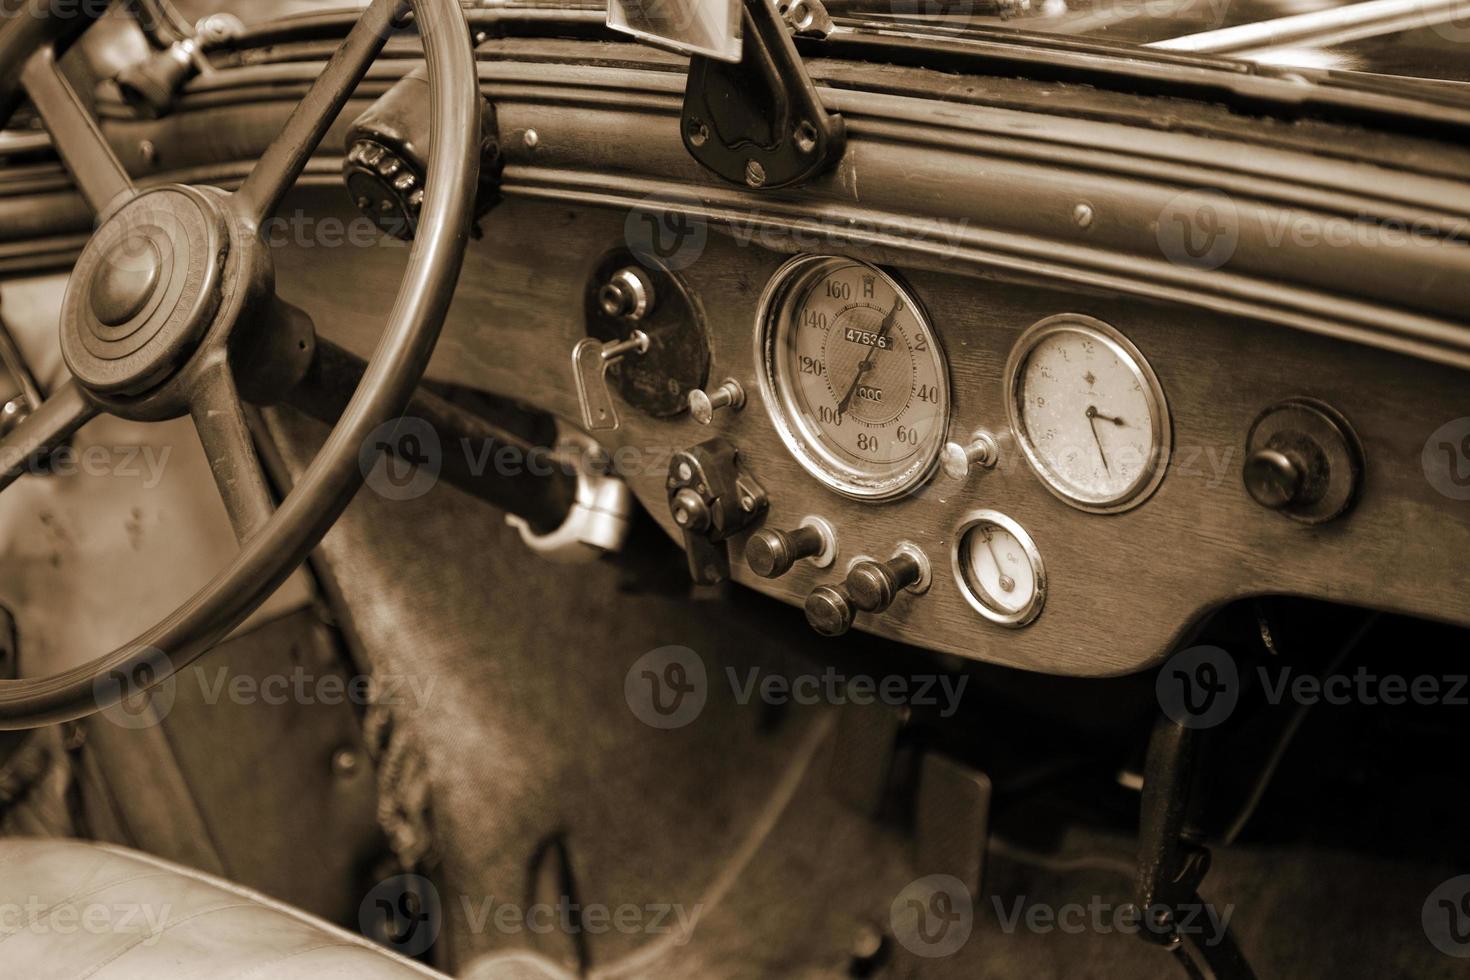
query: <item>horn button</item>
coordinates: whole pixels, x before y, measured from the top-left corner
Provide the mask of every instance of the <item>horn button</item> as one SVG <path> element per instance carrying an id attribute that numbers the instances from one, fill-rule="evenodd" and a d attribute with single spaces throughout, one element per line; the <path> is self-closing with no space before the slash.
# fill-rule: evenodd
<path id="1" fill-rule="evenodd" d="M 167 377 L 185 361 L 210 324 L 221 302 L 224 260 L 231 240 L 223 211 L 211 193 L 184 186 L 167 186 L 140 194 L 102 224 L 86 246 L 71 276 L 63 305 L 61 345 L 66 364 L 80 383 L 97 393 L 138 394 Z"/>

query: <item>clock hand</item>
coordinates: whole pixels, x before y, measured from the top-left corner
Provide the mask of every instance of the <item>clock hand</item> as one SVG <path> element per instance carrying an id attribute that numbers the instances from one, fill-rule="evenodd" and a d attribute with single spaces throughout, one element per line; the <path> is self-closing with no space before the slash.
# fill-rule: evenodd
<path id="1" fill-rule="evenodd" d="M 877 340 L 864 358 L 859 364 L 853 380 L 846 393 L 836 406 L 838 414 L 845 413 L 861 382 L 866 373 L 871 370 L 877 351 L 891 329 L 902 304 L 902 300 L 896 297 L 894 306 L 885 317 L 879 329 Z"/>
<path id="2" fill-rule="evenodd" d="M 1109 422 L 1120 427 L 1126 425 L 1125 421 L 1120 418 L 1104 415 L 1094 408 L 1090 409 L 1091 417 Z"/>
<path id="3" fill-rule="evenodd" d="M 1106 472 L 1110 475 L 1110 467 L 1097 430 L 1096 421 L 1099 416 L 1095 406 L 1089 406 L 1085 413 L 1087 418 L 1104 467 Z"/>

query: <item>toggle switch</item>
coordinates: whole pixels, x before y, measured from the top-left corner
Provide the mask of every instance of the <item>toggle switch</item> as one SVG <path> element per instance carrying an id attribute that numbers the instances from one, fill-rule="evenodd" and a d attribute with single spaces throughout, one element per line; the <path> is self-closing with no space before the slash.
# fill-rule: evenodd
<path id="1" fill-rule="evenodd" d="M 711 424 L 717 411 L 725 407 L 737 413 L 744 405 L 746 400 L 743 388 L 734 378 L 727 380 L 711 393 L 697 389 L 690 392 L 688 399 L 689 410 L 694 419 L 701 425 Z"/>
<path id="2" fill-rule="evenodd" d="M 779 578 L 791 570 L 798 560 L 810 559 L 819 568 L 829 567 L 835 558 L 836 548 L 835 535 L 829 523 L 820 517 L 808 517 L 801 526 L 791 531 L 766 528 L 758 531 L 748 539 L 745 550 L 747 565 L 760 577 L 771 579 Z"/>

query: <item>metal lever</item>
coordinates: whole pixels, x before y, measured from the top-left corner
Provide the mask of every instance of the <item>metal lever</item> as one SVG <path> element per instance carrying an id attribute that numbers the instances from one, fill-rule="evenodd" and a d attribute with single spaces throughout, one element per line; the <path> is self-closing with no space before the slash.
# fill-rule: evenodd
<path id="1" fill-rule="evenodd" d="M 627 340 L 604 343 L 594 338 L 585 338 L 576 345 L 573 352 L 574 375 L 585 428 L 590 431 L 616 430 L 619 426 L 619 419 L 606 383 L 606 372 L 610 366 L 629 354 L 645 354 L 650 347 L 650 338 L 642 330 L 635 330 Z"/>
<path id="2" fill-rule="evenodd" d="M 1210 980 L 1254 980 L 1255 975 L 1228 929 L 1208 944 L 1200 943 L 1180 930 L 1181 914 L 1204 906 L 1198 889 L 1210 866 L 1210 851 L 1188 839 L 1185 827 L 1191 786 L 1199 754 L 1199 733 L 1162 715 L 1154 726 L 1147 752 L 1140 818 L 1137 891 L 1134 908 L 1144 919 L 1138 936 L 1176 955 L 1188 976 Z"/>

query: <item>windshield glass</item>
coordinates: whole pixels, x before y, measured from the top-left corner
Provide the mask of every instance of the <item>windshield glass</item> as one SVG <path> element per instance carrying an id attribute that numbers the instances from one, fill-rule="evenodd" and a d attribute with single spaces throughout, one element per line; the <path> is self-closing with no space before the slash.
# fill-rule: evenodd
<path id="1" fill-rule="evenodd" d="M 1470 40 L 1470 11 L 1459 0 L 1217 0 L 825 0 L 833 15 L 876 22 L 915 23 L 959 30 L 976 27 L 1050 33 L 1222 55 L 1261 63 L 1464 82 L 1470 79 L 1470 60 L 1464 57 L 1464 43 Z"/>

